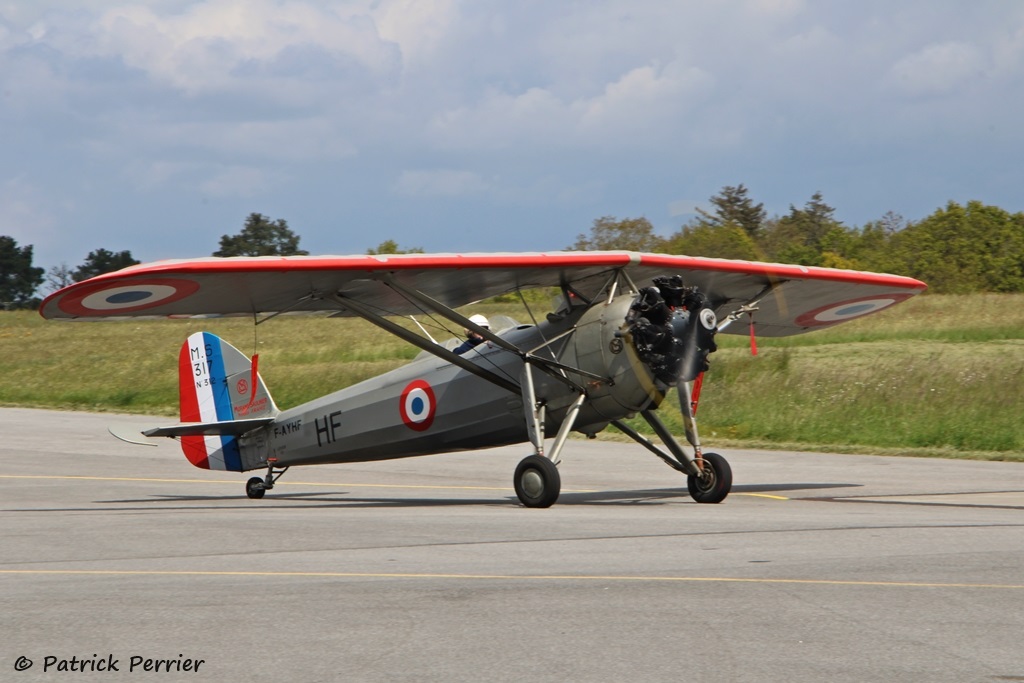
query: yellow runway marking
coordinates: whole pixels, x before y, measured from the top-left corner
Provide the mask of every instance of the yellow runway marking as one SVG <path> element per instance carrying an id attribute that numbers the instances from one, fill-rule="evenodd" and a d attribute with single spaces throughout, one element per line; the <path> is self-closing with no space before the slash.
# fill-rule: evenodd
<path id="1" fill-rule="evenodd" d="M 1024 589 L 1024 585 L 1009 584 L 958 583 L 891 581 L 867 581 L 811 579 L 655 576 L 607 575 L 530 575 L 418 573 L 258 571 L 148 570 L 79 570 L 14 569 L 0 571 L 0 575 L 158 576 L 255 577 L 308 578 L 365 578 L 388 579 L 434 579 L 524 581 L 655 582 L 682 583 L 729 583 L 839 586 L 933 588 Z"/>

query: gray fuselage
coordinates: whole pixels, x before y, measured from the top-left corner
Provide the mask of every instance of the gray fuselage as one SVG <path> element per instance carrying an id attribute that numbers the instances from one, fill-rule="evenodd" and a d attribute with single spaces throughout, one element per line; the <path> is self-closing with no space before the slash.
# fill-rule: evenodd
<path id="1" fill-rule="evenodd" d="M 262 467 L 272 458 L 278 467 L 378 460 L 514 444 L 529 441 L 522 396 L 437 357 L 425 353 L 407 365 L 280 413 L 273 423 L 241 439 L 243 466 L 246 470 Z M 551 358 L 613 380 L 603 383 L 569 375 L 588 395 L 574 429 L 589 434 L 602 430 L 609 422 L 637 411 L 664 397 L 645 367 L 638 361 L 629 341 L 620 334 L 632 296 L 622 296 L 610 303 L 577 309 L 559 319 L 507 330 L 499 336 L 523 350 L 537 349 L 536 356 Z M 546 407 L 545 435 L 553 436 L 579 391 L 535 367 L 532 371 L 537 399 Z M 462 357 L 519 385 L 526 365 L 521 355 L 485 341 Z"/>

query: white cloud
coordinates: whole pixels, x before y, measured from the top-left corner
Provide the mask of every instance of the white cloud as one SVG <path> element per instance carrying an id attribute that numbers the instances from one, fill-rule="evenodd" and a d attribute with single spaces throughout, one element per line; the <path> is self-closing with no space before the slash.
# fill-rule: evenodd
<path id="1" fill-rule="evenodd" d="M 0 235 L 12 236 L 22 247 L 30 244 L 44 248 L 61 240 L 57 220 L 52 211 L 41 190 L 22 179 L 17 177 L 6 180 L 0 185 Z M 34 251 L 38 257 L 39 248 Z"/>
<path id="2" fill-rule="evenodd" d="M 438 203 L 437 220 L 447 226 L 483 207 L 510 218 L 514 209 L 538 215 L 584 216 L 557 243 L 567 241 L 596 215 L 687 214 L 691 197 L 711 196 L 720 186 L 744 182 L 765 206 L 785 207 L 820 189 L 844 213 L 840 191 L 870 219 L 893 207 L 915 218 L 914 211 L 891 200 L 913 192 L 937 205 L 972 188 L 1019 186 L 1019 112 L 1024 105 L 1024 11 L 1015 3 L 979 0 L 976 7 L 948 0 L 866 0 L 856 3 L 825 3 L 802 0 L 735 0 L 723 3 L 673 3 L 662 0 L 605 0 L 595 3 L 514 3 L 480 0 L 0 0 L 0 131 L 12 131 L 0 161 L 0 186 L 16 177 L 39 192 L 25 205 L 11 189 L 1 196 L 27 224 L 59 226 L 71 212 L 51 198 L 74 202 L 82 232 L 151 214 L 153 205 L 229 210 L 255 196 L 334 225 L 350 213 L 378 217 L 383 202 L 396 217 L 422 197 L 448 197 L 459 201 Z M 958 164 L 936 173 L 932 161 L 937 139 L 958 153 Z M 494 230 L 506 239 L 528 239 L 526 231 Z M 196 194 L 243 200 L 201 203 Z"/>
<path id="3" fill-rule="evenodd" d="M 127 179 L 135 188 L 146 191 L 155 191 L 169 183 L 177 181 L 182 178 L 194 177 L 202 173 L 205 168 L 203 164 L 192 162 L 179 162 L 164 160 L 145 160 L 145 161 L 129 163 L 126 167 Z"/>
<path id="4" fill-rule="evenodd" d="M 549 88 L 532 87 L 518 94 L 491 90 L 475 105 L 455 108 L 438 114 L 431 123 L 431 130 L 450 145 L 492 149 L 515 148 L 526 143 L 575 147 L 591 145 L 616 148 L 648 147 L 669 136 L 682 134 L 686 126 L 684 114 L 702 100 L 713 85 L 710 75 L 698 68 L 674 62 L 664 67 L 654 64 L 636 67 L 604 85 L 601 92 L 592 96 L 571 99 L 562 97 Z"/>
<path id="5" fill-rule="evenodd" d="M 201 191 L 205 194 L 216 198 L 241 197 L 253 197 L 261 195 L 281 182 L 283 178 L 278 173 L 261 167 L 243 166 L 229 166 L 216 170 L 213 176 L 203 182 L 200 187 Z"/>
<path id="6" fill-rule="evenodd" d="M 684 127 L 683 113 L 700 101 L 713 84 L 711 76 L 698 68 L 673 62 L 664 69 L 654 65 L 647 65 L 633 69 L 614 82 L 607 85 L 601 95 L 582 104 L 583 112 L 580 121 L 584 130 L 594 139 L 609 136 L 624 136 L 628 144 L 644 143 L 650 144 L 671 134 L 675 126 Z"/>
<path id="7" fill-rule="evenodd" d="M 228 87 L 237 88 L 245 71 L 273 70 L 276 61 L 297 50 L 306 57 L 306 64 L 292 64 L 290 78 L 303 77 L 303 69 L 317 70 L 316 59 L 339 60 L 339 65 L 356 65 L 367 73 L 378 77 L 394 68 L 394 50 L 381 40 L 369 15 L 358 5 L 324 5 L 306 2 L 275 2 L 271 0 L 205 0 L 191 5 L 180 13 L 159 13 L 144 5 L 126 4 L 110 7 L 90 26 L 85 52 L 93 56 L 113 57 L 159 81 L 192 94 Z M 72 52 L 83 49 L 66 42 L 63 47 Z M 74 38 L 81 43 L 83 35 Z"/>
<path id="8" fill-rule="evenodd" d="M 486 93 L 476 105 L 461 106 L 436 114 L 430 125 L 431 132 L 437 134 L 446 146 L 485 149 L 506 149 L 522 143 L 524 139 L 531 138 L 537 141 L 550 139 L 549 131 L 564 132 L 568 122 L 567 116 L 569 107 L 549 91 L 535 86 L 518 95 L 493 90 Z"/>
<path id="9" fill-rule="evenodd" d="M 805 4 L 804 0 L 745 0 L 745 8 L 757 14 L 778 17 L 789 17 L 794 15 L 805 9 Z"/>
<path id="10" fill-rule="evenodd" d="M 956 41 L 929 45 L 920 50 L 901 59 L 891 67 L 888 78 L 889 84 L 911 95 L 943 95 L 953 92 L 974 80 L 985 75 L 988 64 L 980 49 L 969 43 Z"/>
<path id="11" fill-rule="evenodd" d="M 111 168 L 119 169 L 125 179 L 140 190 L 155 191 L 165 184 L 177 187 L 195 185 L 200 181 L 188 182 L 189 177 L 205 178 L 212 168 L 227 166 L 248 167 L 265 166 L 280 178 L 285 172 L 279 169 L 315 162 L 334 162 L 355 157 L 357 151 L 345 132 L 325 119 L 283 121 L 207 121 L 172 123 L 157 121 L 126 121 L 118 125 L 118 136 L 90 139 L 83 144 L 90 155 L 99 158 Z"/>
<path id="12" fill-rule="evenodd" d="M 420 198 L 441 197 L 457 197 L 477 194 L 487 191 L 491 185 L 475 172 L 446 169 L 433 169 L 431 170 L 406 170 L 401 173 L 394 187 L 395 192 L 401 195 Z"/>
<path id="13" fill-rule="evenodd" d="M 244 158 L 286 162 L 304 162 L 325 159 L 340 159 L 356 155 L 355 146 L 329 120 L 321 119 L 294 119 L 283 121 L 204 122 L 159 126 L 154 126 L 153 134 L 161 139 L 162 146 L 187 145 L 214 152 L 227 158 Z"/>
<path id="14" fill-rule="evenodd" d="M 437 50 L 453 27 L 460 20 L 458 4 L 453 0 L 391 0 L 381 2 L 373 13 L 381 37 L 398 45 L 406 68 L 422 65 Z"/>
<path id="15" fill-rule="evenodd" d="M 993 42 L 993 65 L 1000 75 L 1006 74 L 1020 76 L 1024 66 L 1024 16 L 1022 16 L 1017 25 L 1009 25 L 1007 34 L 997 36 Z"/>

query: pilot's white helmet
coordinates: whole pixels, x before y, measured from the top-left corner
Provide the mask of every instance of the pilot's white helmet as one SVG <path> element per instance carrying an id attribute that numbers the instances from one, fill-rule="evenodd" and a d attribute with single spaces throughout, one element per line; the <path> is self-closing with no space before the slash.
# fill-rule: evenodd
<path id="1" fill-rule="evenodd" d="M 479 314 L 475 314 L 468 319 L 478 326 L 489 329 L 489 323 L 488 319 L 484 316 Z"/>

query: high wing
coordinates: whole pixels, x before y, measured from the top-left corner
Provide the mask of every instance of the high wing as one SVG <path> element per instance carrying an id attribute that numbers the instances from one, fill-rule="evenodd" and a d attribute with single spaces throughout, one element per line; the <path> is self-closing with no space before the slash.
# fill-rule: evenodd
<path id="1" fill-rule="evenodd" d="M 517 290 L 541 287 L 561 287 L 586 300 L 599 296 L 614 278 L 624 276 L 640 287 L 661 275 L 680 275 L 686 285 L 697 286 L 713 303 L 721 316 L 753 303 L 759 336 L 787 336 L 829 326 L 881 310 L 927 289 L 923 282 L 902 276 L 804 266 L 632 252 L 557 252 L 549 253 L 352 256 L 309 256 L 206 258 L 164 261 L 134 266 L 77 283 L 48 296 L 39 309 L 44 318 L 83 320 L 126 317 L 179 317 L 233 315 L 261 316 L 283 312 L 314 311 L 339 312 L 338 297 L 373 307 L 382 316 L 419 314 L 424 304 L 407 294 L 415 291 L 451 309 Z"/>

